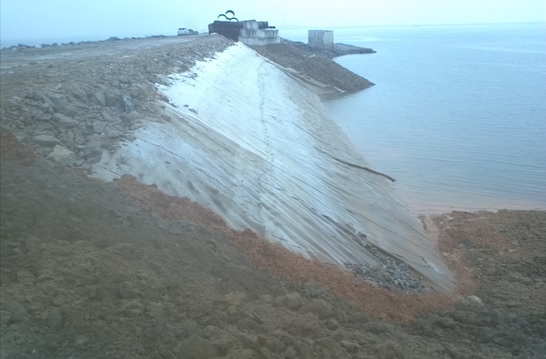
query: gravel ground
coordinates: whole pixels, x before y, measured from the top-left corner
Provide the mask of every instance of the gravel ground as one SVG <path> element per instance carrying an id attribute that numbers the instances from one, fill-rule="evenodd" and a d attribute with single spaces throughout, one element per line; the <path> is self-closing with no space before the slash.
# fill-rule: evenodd
<path id="1" fill-rule="evenodd" d="M 147 44 L 145 39 L 133 50 L 130 43 L 117 43 L 114 51 L 108 42 L 73 46 L 91 55 L 72 57 L 71 47 L 1 51 L 0 60 L 12 62 L 1 71 L 0 112 L 2 129 L 0 143 L 0 358 L 499 358 L 544 358 L 546 354 L 546 281 L 546 211 L 455 212 L 422 219 L 458 279 L 459 289 L 450 299 L 430 293 L 401 294 L 391 282 L 395 277 L 373 284 L 361 277 L 323 264 L 308 261 L 264 241 L 251 232 L 233 232 L 219 217 L 187 200 L 170 197 L 129 177 L 108 184 L 85 177 L 86 167 L 142 123 L 158 115 L 162 102 L 152 86 L 167 74 L 187 70 L 193 62 L 225 48 L 231 42 L 219 37 L 200 37 L 181 43 Z M 386 257 L 384 265 L 403 271 L 396 262 Z"/>
<path id="2" fill-rule="evenodd" d="M 339 65 L 331 60 L 331 58 L 345 53 L 349 54 L 357 50 L 353 48 L 348 49 L 344 48 L 336 52 L 325 52 L 308 46 L 301 43 L 283 42 L 283 43 L 252 47 L 260 54 L 285 67 L 291 68 L 304 74 L 315 80 L 349 93 L 365 89 L 374 85 L 374 84 Z M 363 49 L 367 54 L 369 49 Z"/>

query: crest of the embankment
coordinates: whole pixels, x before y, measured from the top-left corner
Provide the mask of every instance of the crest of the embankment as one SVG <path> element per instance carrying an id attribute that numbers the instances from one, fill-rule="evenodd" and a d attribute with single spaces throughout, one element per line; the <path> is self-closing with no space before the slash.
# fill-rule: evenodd
<path id="1" fill-rule="evenodd" d="M 387 276 L 393 268 L 385 265 L 385 257 L 397 268 L 411 268 L 439 290 L 448 291 L 453 288 L 452 276 L 425 234 L 419 221 L 409 214 L 394 192 L 390 179 L 369 169 L 367 164 L 345 135 L 327 115 L 318 97 L 278 66 L 242 44 L 236 44 L 211 58 L 199 62 L 187 72 L 169 75 L 165 84 L 157 86 L 162 99 L 168 103 L 160 120 L 144 123 L 134 133 L 134 140 L 127 142 L 114 152 L 105 154 L 93 169 L 96 176 L 110 181 L 120 174 L 131 174 L 145 184 L 155 184 L 168 194 L 187 197 L 221 215 L 235 229 L 250 228 L 271 241 L 279 243 L 303 256 L 365 271 L 383 270 Z"/>

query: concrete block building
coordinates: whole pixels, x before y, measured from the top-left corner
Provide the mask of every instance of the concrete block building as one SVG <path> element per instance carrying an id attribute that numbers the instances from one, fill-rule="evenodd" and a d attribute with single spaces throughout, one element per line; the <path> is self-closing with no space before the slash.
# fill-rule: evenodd
<path id="1" fill-rule="evenodd" d="M 280 43 L 279 30 L 273 27 L 269 27 L 267 22 L 260 22 L 253 20 L 249 20 L 247 21 L 243 21 L 243 27 L 240 31 L 239 36 L 239 41 L 247 45 L 265 45 L 269 44 Z"/>
<path id="2" fill-rule="evenodd" d="M 333 50 L 334 48 L 334 32 L 331 30 L 308 30 L 308 43 L 310 46 L 323 48 Z"/>

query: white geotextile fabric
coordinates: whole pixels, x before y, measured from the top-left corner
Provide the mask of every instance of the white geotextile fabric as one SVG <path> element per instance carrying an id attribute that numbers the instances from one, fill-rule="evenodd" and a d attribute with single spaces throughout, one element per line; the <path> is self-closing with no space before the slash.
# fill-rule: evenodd
<path id="1" fill-rule="evenodd" d="M 112 155 L 104 155 L 102 161 L 94 167 L 95 175 L 109 181 L 121 174 L 132 174 L 143 183 L 156 185 L 168 194 L 188 197 L 220 215 L 235 229 L 250 228 L 267 238 L 309 258 L 314 258 L 342 266 L 346 263 L 377 265 L 376 261 L 364 246 L 368 242 L 400 259 L 427 278 L 438 288 L 446 291 L 453 288 L 452 276 L 426 236 L 419 221 L 410 214 L 398 199 L 388 179 L 364 169 L 367 164 L 342 131 L 328 116 L 319 98 L 251 49 L 238 42 L 212 59 L 200 62 L 186 74 L 171 74 L 168 86 L 158 86 L 159 91 L 169 98 L 171 105 L 166 109 L 173 120 L 154 119 L 135 132 L 136 140 L 126 143 Z"/>

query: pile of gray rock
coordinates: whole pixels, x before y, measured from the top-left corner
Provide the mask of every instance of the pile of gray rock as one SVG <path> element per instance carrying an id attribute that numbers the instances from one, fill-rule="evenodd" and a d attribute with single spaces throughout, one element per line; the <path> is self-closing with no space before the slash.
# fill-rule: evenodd
<path id="1" fill-rule="evenodd" d="M 82 166 L 99 162 L 104 150 L 113 150 L 119 141 L 130 134 L 131 129 L 135 129 L 143 114 L 136 110 L 146 108 L 145 103 L 153 100 L 156 91 L 152 84 L 133 84 L 125 88 L 114 88 L 86 83 L 63 84 L 58 91 L 52 90 L 33 89 L 20 96 L 14 96 L 2 101 L 1 111 L 2 115 L 2 126 L 6 127 L 24 143 L 28 145 L 38 154 L 53 160 L 61 165 L 72 166 Z"/>
<path id="2" fill-rule="evenodd" d="M 370 48 L 365 48 L 352 45 L 345 44 L 339 43 L 335 43 L 333 49 L 328 49 L 323 47 L 311 46 L 302 42 L 298 41 L 292 41 L 283 38 L 281 42 L 291 44 L 300 50 L 300 51 L 322 56 L 329 58 L 333 58 L 346 55 L 355 54 L 372 54 L 377 52 Z"/>
<path id="3" fill-rule="evenodd" d="M 219 36 L 181 44 L 162 46 L 150 49 L 137 49 L 114 55 L 98 57 L 91 56 L 81 60 L 41 61 L 42 49 L 31 49 L 37 61 L 24 66 L 8 68 L 2 74 L 2 90 L 0 94 L 0 112 L 2 128 L 9 130 L 20 141 L 31 147 L 35 153 L 61 165 L 88 168 L 100 161 L 104 152 L 115 150 L 123 140 L 132 138 L 132 132 L 145 122 L 159 120 L 161 116 L 157 101 L 162 100 L 158 95 L 155 84 L 163 82 L 164 76 L 173 73 L 186 71 L 199 60 L 209 57 L 229 46 L 231 42 Z M 48 51 L 48 56 L 69 57 L 70 50 L 59 48 L 59 54 L 51 55 Z M 92 45 L 100 50 L 101 45 L 108 46 L 103 42 Z"/>
<path id="4" fill-rule="evenodd" d="M 290 42 L 285 41 L 277 44 L 271 44 L 263 46 L 253 46 L 252 48 L 263 56 L 286 68 L 289 68 L 309 77 L 314 80 L 344 92 L 351 93 L 365 89 L 374 85 L 373 83 L 345 68 L 333 61 L 332 57 L 339 56 L 339 54 L 334 56 L 324 54 L 325 49 L 314 48 L 302 43 Z"/>
<path id="5" fill-rule="evenodd" d="M 363 264 L 347 263 L 345 265 L 346 269 L 353 273 L 364 280 L 372 283 L 376 286 L 393 291 L 397 291 L 407 293 L 422 293 L 432 289 L 423 284 L 422 278 L 405 263 L 392 256 L 370 244 L 366 243 L 366 247 L 381 264 L 371 267 Z"/>

